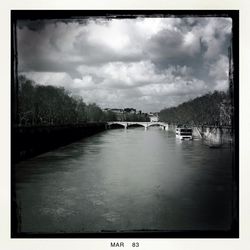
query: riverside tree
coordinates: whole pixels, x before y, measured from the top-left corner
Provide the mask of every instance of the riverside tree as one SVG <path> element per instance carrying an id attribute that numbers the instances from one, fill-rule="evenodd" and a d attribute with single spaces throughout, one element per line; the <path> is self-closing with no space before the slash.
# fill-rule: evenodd
<path id="1" fill-rule="evenodd" d="M 74 124 L 78 124 L 88 122 L 98 122 L 107 121 L 110 114 L 108 116 L 94 103 L 90 104 L 86 104 L 81 97 L 77 96 L 73 96 L 67 91 L 61 87 L 57 87 L 49 85 L 44 86 L 38 84 L 22 75 L 19 75 L 19 90 L 18 103 L 19 109 L 18 109 L 20 125 L 55 125 Z"/>
<path id="2" fill-rule="evenodd" d="M 189 101 L 185 102 L 181 104 L 176 107 L 172 107 L 161 110 L 159 114 L 160 120 L 172 124 L 176 124 L 199 125 L 231 125 L 232 110 L 229 95 L 228 93 L 215 91 L 215 92 L 207 94 Z"/>

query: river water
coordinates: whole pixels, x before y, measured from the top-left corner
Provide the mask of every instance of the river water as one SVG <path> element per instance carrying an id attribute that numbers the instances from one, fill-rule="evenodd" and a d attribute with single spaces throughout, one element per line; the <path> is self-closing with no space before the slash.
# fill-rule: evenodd
<path id="1" fill-rule="evenodd" d="M 146 131 L 142 128 L 116 129 L 108 130 L 103 132 L 20 163 L 16 165 L 16 189 L 17 203 L 20 214 L 20 232 L 47 233 L 70 232 L 68 233 L 95 232 L 110 230 L 124 230 L 129 231 L 140 230 L 228 230 L 231 224 L 232 204 L 232 153 L 229 148 L 211 149 L 204 145 L 202 140 L 186 141 L 181 141 L 175 138 L 175 134 L 170 131 L 164 131 L 157 127 L 151 127 Z"/>

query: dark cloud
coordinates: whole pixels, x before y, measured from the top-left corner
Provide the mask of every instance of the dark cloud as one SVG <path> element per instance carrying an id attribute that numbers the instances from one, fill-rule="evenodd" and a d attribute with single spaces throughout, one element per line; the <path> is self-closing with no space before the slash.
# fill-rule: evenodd
<path id="1" fill-rule="evenodd" d="M 147 53 L 149 54 L 150 58 L 158 60 L 166 59 L 171 60 L 172 58 L 177 59 L 181 54 L 181 48 L 183 41 L 183 37 L 180 31 L 170 30 L 163 30 L 151 38 L 148 42 L 145 47 Z"/>

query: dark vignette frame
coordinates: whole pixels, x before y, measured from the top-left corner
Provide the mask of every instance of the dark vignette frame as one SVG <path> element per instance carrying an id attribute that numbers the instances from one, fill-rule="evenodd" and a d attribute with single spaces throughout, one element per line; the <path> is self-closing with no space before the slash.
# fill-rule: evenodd
<path id="1" fill-rule="evenodd" d="M 11 177 L 11 238 L 239 238 L 239 10 L 11 10 L 11 88 L 11 167 L 10 165 Z M 31 20 L 44 19 L 82 19 L 98 17 L 109 18 L 126 18 L 149 17 L 188 17 L 228 17 L 232 19 L 232 41 L 233 81 L 233 87 L 232 100 L 234 107 L 232 128 L 233 132 L 234 150 L 232 154 L 233 160 L 233 174 L 234 182 L 232 187 L 233 193 L 233 204 L 232 221 L 231 229 L 227 231 L 216 231 L 218 230 L 204 231 L 189 230 L 181 231 L 107 231 L 93 233 L 40 233 L 20 233 L 18 229 L 18 207 L 16 203 L 15 191 L 16 189 L 14 173 L 14 165 L 13 156 L 15 144 L 15 139 L 13 136 L 13 131 L 14 125 L 18 123 L 17 109 L 18 105 L 18 95 L 17 75 L 18 61 L 16 48 L 16 24 L 18 19 L 27 19 Z"/>

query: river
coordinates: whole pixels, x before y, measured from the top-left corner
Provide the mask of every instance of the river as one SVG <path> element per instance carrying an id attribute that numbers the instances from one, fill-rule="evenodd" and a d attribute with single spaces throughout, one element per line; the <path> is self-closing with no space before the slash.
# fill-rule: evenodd
<path id="1" fill-rule="evenodd" d="M 202 140 L 186 141 L 181 141 L 175 138 L 175 134 L 170 131 L 164 131 L 157 127 L 151 127 L 146 131 L 141 126 L 140 128 L 118 129 L 111 129 L 33 158 L 29 160 L 20 162 L 16 166 L 16 194 L 20 217 L 19 228 L 20 232 L 45 233 L 56 233 L 60 232 L 69 233 L 96 232 L 107 230 L 124 230 L 128 231 L 143 230 L 228 230 L 231 224 L 232 206 L 232 153 L 230 148 L 212 149 L 203 144 Z"/>

